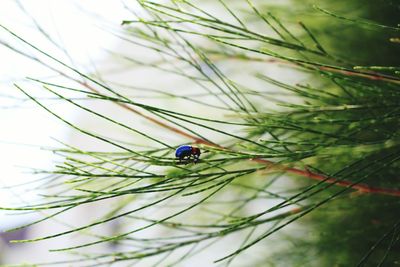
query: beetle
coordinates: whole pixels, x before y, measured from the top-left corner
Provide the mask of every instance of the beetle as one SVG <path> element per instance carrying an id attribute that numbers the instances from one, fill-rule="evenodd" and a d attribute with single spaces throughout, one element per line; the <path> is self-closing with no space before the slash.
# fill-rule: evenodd
<path id="1" fill-rule="evenodd" d="M 175 155 L 177 159 L 178 157 L 180 164 L 182 161 L 183 160 L 189 160 L 193 155 L 193 162 L 196 163 L 200 160 L 199 159 L 201 153 L 199 148 L 188 145 L 183 145 L 179 147 L 176 150 Z"/>

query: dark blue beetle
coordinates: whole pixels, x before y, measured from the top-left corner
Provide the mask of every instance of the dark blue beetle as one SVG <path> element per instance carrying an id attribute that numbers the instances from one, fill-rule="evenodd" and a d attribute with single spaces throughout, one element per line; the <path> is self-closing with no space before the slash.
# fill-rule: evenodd
<path id="1" fill-rule="evenodd" d="M 199 148 L 193 147 L 189 145 L 184 145 L 177 148 L 175 154 L 176 158 L 178 158 L 180 163 L 183 160 L 189 160 L 193 155 L 194 163 L 198 162 L 199 158 L 201 153 Z"/>

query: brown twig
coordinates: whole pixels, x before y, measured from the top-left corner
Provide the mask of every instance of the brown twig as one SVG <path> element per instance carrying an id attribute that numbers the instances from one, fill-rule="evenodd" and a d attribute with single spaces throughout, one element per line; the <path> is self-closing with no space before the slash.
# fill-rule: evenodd
<path id="1" fill-rule="evenodd" d="M 254 161 L 261 163 L 267 164 L 272 166 L 276 165 L 276 167 L 284 171 L 301 176 L 320 181 L 324 181 L 326 183 L 333 183 L 338 186 L 345 187 L 351 187 L 363 193 L 372 193 L 388 195 L 400 197 L 400 190 L 376 187 L 372 187 L 366 184 L 357 184 L 355 185 L 351 182 L 344 180 L 340 180 L 336 178 L 327 176 L 306 170 L 303 170 L 291 167 L 287 167 L 280 164 L 277 164 L 271 161 L 263 159 L 251 159 Z"/>
<path id="2" fill-rule="evenodd" d="M 351 187 L 356 190 L 362 193 L 380 194 L 393 196 L 400 197 L 400 190 L 376 187 L 372 187 L 368 185 L 364 184 L 357 184 L 355 185 L 351 182 L 344 180 L 340 180 L 336 178 L 332 177 L 328 177 L 324 175 L 307 170 L 303 170 L 291 167 L 288 167 L 282 164 L 275 163 L 275 162 L 264 159 L 254 158 L 249 160 L 267 165 L 271 168 L 283 170 L 283 171 L 294 174 L 311 179 L 333 184 L 343 187 Z M 193 140 L 197 144 L 201 144 L 209 146 L 223 149 L 227 149 L 227 148 L 211 142 L 202 139 L 191 134 L 187 133 L 176 127 L 167 124 L 157 119 L 147 115 L 123 103 L 115 103 L 119 106 L 127 110 L 147 119 L 152 122 L 177 134 Z M 87 83 L 83 81 L 78 80 L 68 75 L 49 66 L 48 67 L 56 71 L 61 75 L 78 83 L 95 93 L 99 93 L 99 91 L 92 86 Z M 44 62 L 41 63 L 45 64 Z"/>
<path id="3" fill-rule="evenodd" d="M 291 167 L 288 167 L 282 164 L 275 163 L 266 159 L 253 158 L 252 161 L 265 164 L 272 168 L 283 170 L 290 173 L 316 180 L 323 181 L 327 183 L 333 183 L 338 186 L 347 187 L 351 187 L 363 193 L 371 193 L 388 195 L 400 197 L 400 190 L 375 187 L 371 187 L 364 184 L 359 184 L 353 185 L 353 183 L 332 177 L 327 177 L 324 175 L 312 172 L 308 170 L 303 170 Z M 147 115 L 123 103 L 115 103 L 119 106 L 149 120 L 158 125 L 180 135 L 193 140 L 196 144 L 202 144 L 223 149 L 228 149 L 219 145 L 202 139 L 186 132 L 176 127 L 167 124 L 157 119 Z M 99 93 L 99 91 L 88 83 L 77 79 L 49 65 L 38 58 L 29 55 L 4 43 L 0 43 L 1 44 L 20 54 L 37 62 L 66 78 L 76 82 L 95 93 Z M 350 75 L 349 72 L 353 75 L 363 75 L 365 74 L 354 71 L 348 71 L 332 68 L 319 66 L 318 68 L 323 68 L 340 72 L 344 74 Z M 378 80 L 384 80 L 385 77 L 382 76 L 365 73 L 367 75 L 362 77 Z M 21 40 L 29 44 L 24 40 L 17 36 Z M 45 54 L 49 57 L 52 56 Z M 4 29 L 9 30 L 3 27 Z"/>

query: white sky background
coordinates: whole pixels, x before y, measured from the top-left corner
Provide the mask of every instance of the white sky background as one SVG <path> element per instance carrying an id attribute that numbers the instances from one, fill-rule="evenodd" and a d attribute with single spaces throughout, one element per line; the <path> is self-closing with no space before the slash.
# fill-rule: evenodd
<path id="1" fill-rule="evenodd" d="M 0 45 L 0 164 L 1 168 L 0 177 L 0 187 L 25 183 L 41 176 L 31 174 L 29 169 L 22 168 L 22 166 L 46 169 L 52 168 L 54 158 L 52 153 L 39 148 L 58 145 L 52 138 L 64 140 L 68 133 L 68 128 L 41 108 L 31 102 L 22 102 L 11 97 L 24 97 L 13 85 L 14 82 L 30 91 L 30 85 L 24 81 L 25 77 L 44 78 L 54 75 L 53 83 L 57 81 L 57 75 L 53 72 L 34 63 Z M 21 1 L 28 15 L 21 11 L 15 0 L 0 0 L 0 24 L 10 29 L 39 47 L 57 56 L 62 56 L 66 60 L 69 59 L 52 45 L 34 28 L 31 16 L 63 46 L 74 60 L 74 64 L 80 68 L 84 66 L 88 67 L 106 57 L 101 48 L 111 48 L 117 40 L 98 26 L 106 20 L 117 28 L 122 19 L 132 16 L 123 7 L 122 2 L 112 1 L 99 1 L 41 0 L 28 0 Z M 0 207 L 9 206 L 22 199 L 29 203 L 38 192 L 27 192 L 22 188 L 10 190 L 0 188 Z M 6 212 L 0 212 L 0 231 L 21 223 L 24 219 L 20 216 L 5 216 Z M 57 111 L 67 118 L 71 119 L 75 116 L 70 106 L 57 103 Z M 5 41 L 11 45 L 18 47 L 20 43 L 4 30 L 0 28 L 0 40 Z M 35 95 L 40 95 L 40 91 L 36 90 Z"/>

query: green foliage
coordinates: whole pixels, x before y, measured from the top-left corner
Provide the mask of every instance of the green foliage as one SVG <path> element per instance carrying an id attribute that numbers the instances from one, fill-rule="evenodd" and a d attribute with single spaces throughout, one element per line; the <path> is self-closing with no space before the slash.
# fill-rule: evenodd
<path id="1" fill-rule="evenodd" d="M 127 262 L 151 261 L 158 254 L 156 264 L 174 266 L 191 258 L 219 241 L 224 243 L 224 253 L 214 260 L 221 265 L 257 266 L 341 266 L 399 264 L 399 161 L 400 155 L 399 123 L 400 101 L 397 51 L 399 44 L 389 41 L 398 37 L 399 29 L 393 22 L 395 12 L 383 3 L 361 5 L 356 0 L 347 6 L 348 1 L 332 4 L 355 12 L 330 11 L 329 7 L 305 5 L 290 11 L 278 5 L 270 9 L 261 3 L 247 1 L 231 6 L 227 2 L 217 1 L 219 13 L 207 4 L 183 0 L 166 3 L 139 1 L 145 14 L 141 17 L 123 21 L 124 33 L 114 35 L 132 46 L 146 48 L 156 60 L 143 63 L 113 51 L 114 56 L 180 77 L 194 88 L 194 95 L 169 92 L 157 87 L 154 93 L 224 114 L 226 118 L 155 106 L 128 96 L 121 88 L 82 72 L 50 55 L 8 29 L 4 29 L 45 59 L 37 62 L 49 67 L 58 62 L 60 69 L 74 72 L 64 76 L 76 82 L 75 88 L 37 80 L 51 94 L 94 116 L 149 142 L 153 147 L 141 147 L 106 137 L 108 133 L 98 134 L 70 122 L 54 112 L 31 94 L 29 89 L 16 85 L 21 92 L 74 129 L 100 143 L 105 143 L 113 148 L 105 151 L 88 151 L 68 145 L 54 151 L 64 157 L 64 162 L 48 173 L 47 187 L 51 186 L 55 192 L 34 205 L 8 209 L 14 210 L 53 211 L 52 215 L 33 223 L 39 223 L 81 205 L 105 200 L 116 201 L 118 207 L 107 209 L 96 221 L 87 221 L 69 230 L 18 242 L 40 241 L 78 232 L 83 234 L 99 225 L 117 222 L 125 226 L 113 235 L 88 234 L 93 240 L 70 247 L 52 248 L 51 251 L 75 251 L 109 242 L 121 248 L 114 253 L 80 255 L 79 264 Z M 93 100 L 112 103 L 157 125 L 157 130 L 144 132 L 132 125 L 92 109 L 65 95 L 71 90 Z M 200 163 L 179 164 L 173 155 L 175 147 L 189 140 L 203 150 Z M 264 69 L 275 64 L 280 71 L 301 77 L 303 81 L 294 83 L 291 79 L 275 78 Z M 156 131 L 170 132 L 182 138 L 181 143 L 170 143 L 166 137 L 160 139 Z M 275 236 L 284 244 L 281 249 L 270 249 L 269 240 Z M 163 236 L 140 237 L 151 232 L 163 232 Z M 254 250 L 261 247 L 263 255 L 259 256 Z M 225 68 L 234 62 L 239 68 Z M 309 16 L 298 15 L 306 9 Z M 201 93 L 210 98 L 202 101 Z"/>

